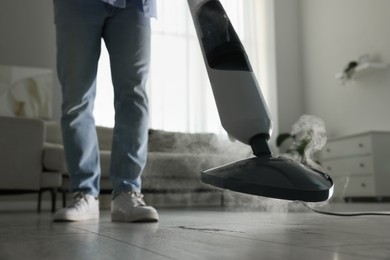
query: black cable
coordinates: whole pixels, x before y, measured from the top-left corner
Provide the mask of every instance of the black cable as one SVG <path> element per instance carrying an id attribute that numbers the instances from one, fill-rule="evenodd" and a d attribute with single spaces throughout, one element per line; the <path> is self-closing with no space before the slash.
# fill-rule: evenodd
<path id="1" fill-rule="evenodd" d="M 390 213 L 376 212 L 364 212 L 350 213 L 346 213 L 330 212 L 318 210 L 311 207 L 304 202 L 300 201 L 302 205 L 303 205 L 314 212 L 321 214 L 327 215 L 338 216 L 346 217 L 361 216 L 390 216 Z"/>

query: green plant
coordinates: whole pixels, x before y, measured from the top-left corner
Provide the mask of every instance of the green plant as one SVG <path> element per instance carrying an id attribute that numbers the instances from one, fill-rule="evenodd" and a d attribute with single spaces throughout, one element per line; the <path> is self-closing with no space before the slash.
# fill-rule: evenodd
<path id="1" fill-rule="evenodd" d="M 322 119 L 311 115 L 302 115 L 297 122 L 293 123 L 292 129 L 290 133 L 282 133 L 278 135 L 276 141 L 276 145 L 279 149 L 282 156 L 288 157 L 303 164 L 308 165 L 312 167 L 317 167 L 319 163 L 315 159 L 316 155 L 315 153 L 320 151 L 326 143 L 327 138 L 326 133 L 325 124 Z"/>
<path id="2" fill-rule="evenodd" d="M 306 137 L 300 140 L 297 139 L 296 135 L 292 135 L 289 133 L 282 133 L 277 137 L 276 144 L 279 149 L 285 141 L 289 139 L 292 139 L 293 142 L 291 146 L 287 149 L 286 153 L 294 153 L 294 152 L 298 153 L 301 158 L 304 158 L 305 149 L 310 142 L 312 140 L 308 137 Z"/>

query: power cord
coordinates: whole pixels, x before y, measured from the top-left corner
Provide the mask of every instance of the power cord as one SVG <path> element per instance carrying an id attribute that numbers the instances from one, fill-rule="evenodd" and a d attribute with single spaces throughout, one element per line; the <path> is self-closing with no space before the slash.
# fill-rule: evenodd
<path id="1" fill-rule="evenodd" d="M 302 205 L 303 205 L 312 211 L 321 214 L 335 216 L 347 217 L 362 216 L 390 216 L 390 213 L 380 212 L 364 212 L 350 213 L 346 213 L 330 212 L 318 210 L 313 208 L 302 201 L 300 201 Z"/>
<path id="2" fill-rule="evenodd" d="M 319 210 L 314 208 L 310 206 L 306 203 L 302 201 L 300 201 L 302 205 L 303 205 L 307 208 L 316 213 L 327 215 L 345 217 L 365 216 L 390 216 L 390 211 L 389 213 L 381 212 L 365 212 L 347 213 L 331 212 Z M 344 197 L 345 194 L 349 185 L 350 180 L 350 176 L 346 175 L 345 177 L 345 181 L 341 197 Z"/>

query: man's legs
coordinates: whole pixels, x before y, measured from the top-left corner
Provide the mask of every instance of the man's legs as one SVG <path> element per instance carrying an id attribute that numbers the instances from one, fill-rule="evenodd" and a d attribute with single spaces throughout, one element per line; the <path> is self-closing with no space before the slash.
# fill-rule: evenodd
<path id="1" fill-rule="evenodd" d="M 95 0 L 55 0 L 58 56 L 58 73 L 63 91 L 63 103 L 62 128 L 68 169 L 71 179 L 71 188 L 72 192 L 82 192 L 81 196 L 77 193 L 76 200 L 72 206 L 56 213 L 54 220 L 80 220 L 92 218 L 93 214 L 84 218 L 83 214 L 89 210 L 89 206 L 97 203 L 91 198 L 98 196 L 100 172 L 98 148 L 96 131 L 92 113 L 96 88 L 95 83 L 98 59 L 100 54 L 100 42 L 103 35 L 110 54 L 115 97 L 114 101 L 116 113 L 112 150 L 110 175 L 113 183 L 115 197 L 112 206 L 112 221 L 153 221 L 158 220 L 158 214 L 154 208 L 146 206 L 140 193 L 141 187 L 141 174 L 146 162 L 147 151 L 148 107 L 145 86 L 148 72 L 150 55 L 150 28 L 149 19 L 133 6 L 131 1 L 127 1 L 128 8 L 124 9 L 116 8 Z"/>

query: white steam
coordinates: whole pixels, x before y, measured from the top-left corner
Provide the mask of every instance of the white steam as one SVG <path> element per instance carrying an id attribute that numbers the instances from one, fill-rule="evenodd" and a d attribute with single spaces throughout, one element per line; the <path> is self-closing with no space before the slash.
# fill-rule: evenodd
<path id="1" fill-rule="evenodd" d="M 319 118 L 312 115 L 302 115 L 296 123 L 292 127 L 291 135 L 295 136 L 295 139 L 291 147 L 297 147 L 303 142 L 308 142 L 306 146 L 304 151 L 303 158 L 301 158 L 301 163 L 306 164 L 315 169 L 322 170 L 320 165 L 316 162 L 314 158 L 316 152 L 320 151 L 325 145 L 327 141 L 327 137 L 326 133 L 325 124 L 323 120 Z"/>
<path id="2" fill-rule="evenodd" d="M 325 145 L 327 141 L 327 137 L 326 133 L 325 124 L 323 120 L 317 117 L 310 115 L 302 115 L 292 127 L 291 134 L 294 138 L 294 139 L 290 146 L 289 153 L 282 154 L 282 156 L 290 158 L 296 161 L 307 165 L 318 170 L 323 171 L 320 165 L 316 162 L 315 157 L 316 152 L 320 151 Z M 282 200 L 261 197 L 229 191 L 224 191 L 225 205 L 230 208 L 243 207 L 247 209 L 265 211 L 269 213 L 275 213 L 306 212 L 309 210 L 298 202 L 294 201 Z M 327 200 L 326 202 L 316 203 L 306 203 L 311 206 L 322 207 L 328 204 Z M 306 145 L 303 154 L 299 154 L 298 149 L 301 145 L 306 143 Z"/>

